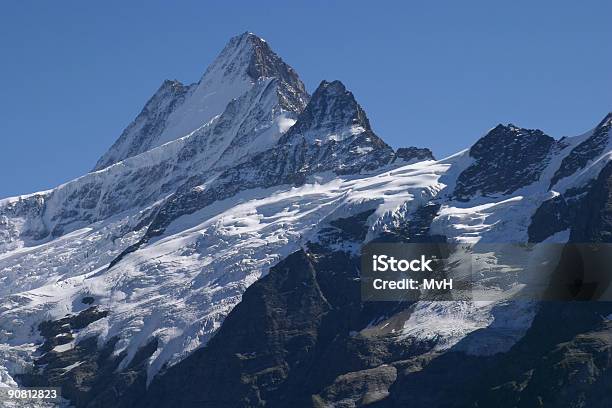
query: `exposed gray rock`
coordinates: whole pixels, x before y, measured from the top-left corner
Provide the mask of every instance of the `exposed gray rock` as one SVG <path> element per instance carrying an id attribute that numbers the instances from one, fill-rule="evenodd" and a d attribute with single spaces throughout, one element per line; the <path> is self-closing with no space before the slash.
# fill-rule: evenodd
<path id="1" fill-rule="evenodd" d="M 409 147 L 405 148 L 398 148 L 395 153 L 392 162 L 402 161 L 407 163 L 411 163 L 428 160 L 435 160 L 434 156 L 430 149 L 426 148 Z"/>
<path id="2" fill-rule="evenodd" d="M 412 343 L 409 339 L 402 341 L 382 322 L 383 330 L 372 326 L 372 322 L 381 316 L 408 312 L 409 304 L 361 302 L 358 277 L 359 257 L 349 252 L 336 249 L 338 242 L 361 244 L 367 231 L 365 224 L 371 210 L 352 217 L 334 220 L 327 228 L 322 228 L 317 242 L 311 242 L 305 249 L 293 254 L 271 269 L 268 275 L 248 288 L 241 303 L 232 311 L 215 337 L 205 346 L 155 379 L 142 403 L 142 407 L 189 406 L 203 405 L 230 407 L 268 407 L 355 406 L 378 403 L 388 397 L 388 389 L 395 379 L 396 368 L 383 364 L 406 359 L 431 349 L 432 345 Z"/>
<path id="3" fill-rule="evenodd" d="M 581 188 L 573 188 L 551 199 L 544 201 L 535 212 L 531 219 L 531 222 L 528 228 L 529 242 L 541 242 L 556 233 L 569 229 L 575 222 L 582 207 L 582 203 L 588 192 L 589 186 L 584 186 Z"/>
<path id="4" fill-rule="evenodd" d="M 575 173 L 576 171 L 585 167 L 587 163 L 595 158 L 604 152 L 608 144 L 610 136 L 609 133 L 612 126 L 612 111 L 600 122 L 593 132 L 593 134 L 584 141 L 578 145 L 563 159 L 559 168 L 555 173 L 550 183 L 550 189 L 561 179 Z"/>
<path id="5" fill-rule="evenodd" d="M 98 310 L 96 306 L 88 308 L 77 314 L 53 321 L 42 322 L 39 326 L 39 331 L 46 341 L 39 347 L 40 357 L 36 358 L 34 370 L 18 377 L 23 385 L 33 387 L 61 387 L 62 396 L 78 407 L 99 408 L 117 407 L 120 399 L 125 406 L 131 406 L 145 391 L 147 372 L 145 363 L 157 348 L 157 341 L 154 337 L 147 345 L 139 350 L 126 367 L 120 367 L 121 362 L 126 358 L 126 351 L 114 355 L 114 348 L 119 338 L 114 337 L 99 346 L 99 339 L 95 336 L 85 338 L 75 344 L 69 345 L 74 339 L 77 332 L 90 324 L 107 316 L 109 312 Z M 67 345 L 61 349 L 54 347 Z"/>
<path id="6" fill-rule="evenodd" d="M 550 159 L 550 155 L 554 148 L 556 143 L 554 139 L 539 130 L 523 129 L 510 124 L 506 126 L 499 125 L 493 129 L 471 147 L 469 154 L 474 159 L 474 163 L 461 173 L 458 178 L 454 193 L 458 200 L 466 200 L 476 195 L 509 194 L 520 188 L 537 181 Z"/>
<path id="7" fill-rule="evenodd" d="M 389 396 L 389 388 L 395 381 L 397 377 L 397 369 L 389 365 L 383 365 L 375 368 L 344 374 L 335 379 L 333 384 L 326 388 L 321 394 L 313 396 L 313 406 L 320 408 L 326 407 L 343 408 L 350 408 L 366 406 L 383 399 Z"/>

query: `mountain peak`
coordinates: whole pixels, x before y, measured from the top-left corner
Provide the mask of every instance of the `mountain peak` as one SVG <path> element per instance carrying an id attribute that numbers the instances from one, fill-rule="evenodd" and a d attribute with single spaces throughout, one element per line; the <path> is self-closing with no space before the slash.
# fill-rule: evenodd
<path id="1" fill-rule="evenodd" d="M 333 93 L 339 95 L 343 93 L 350 93 L 346 88 L 343 83 L 339 80 L 335 80 L 331 81 L 323 80 L 319 85 L 318 89 L 328 91 L 326 92 Z"/>
<path id="2" fill-rule="evenodd" d="M 280 146 L 291 146 L 300 152 L 293 151 L 292 156 L 301 157 L 302 162 L 297 168 L 304 174 L 320 171 L 332 170 L 339 174 L 357 173 L 376 169 L 390 162 L 394 155 L 393 149 L 373 132 L 366 114 L 353 95 L 340 81 L 322 81 L 312 96 L 304 111 L 299 115 L 295 124 L 279 140 Z"/>
<path id="3" fill-rule="evenodd" d="M 348 136 L 362 133 L 371 130 L 369 121 L 363 109 L 357 102 L 352 92 L 348 91 L 342 82 L 336 80 L 330 82 L 323 80 L 312 95 L 310 102 L 300 115 L 296 124 L 292 130 L 291 134 L 300 134 L 308 139 L 318 138 L 322 135 L 328 135 L 335 140 L 343 139 Z"/>
<path id="4" fill-rule="evenodd" d="M 509 138 L 526 137 L 540 137 L 545 135 L 541 130 L 537 129 L 531 129 L 523 128 L 511 123 L 505 124 L 499 124 L 492 129 L 475 144 L 472 148 L 478 147 L 479 143 L 483 143 L 489 140 L 504 140 Z"/>
<path id="5" fill-rule="evenodd" d="M 249 31 L 246 31 L 233 37 L 228 41 L 228 45 L 232 44 L 237 44 L 243 41 L 245 41 L 257 44 L 258 43 L 266 43 L 266 40 L 254 33 Z"/>
<path id="6" fill-rule="evenodd" d="M 278 111 L 284 111 L 296 117 L 302 111 L 310 99 L 305 87 L 295 71 L 273 52 L 267 42 L 253 33 L 246 32 L 230 39 L 224 48 L 197 83 L 186 86 L 177 81 L 165 81 L 133 122 L 127 127 L 119 138 L 113 145 L 100 159 L 93 170 L 99 170 L 112 164 L 185 136 L 200 128 L 224 112 L 232 101 L 248 93 L 253 87 L 260 86 L 262 81 L 275 81 L 272 88 L 276 91 L 275 106 L 279 107 Z M 268 106 L 269 111 L 277 108 Z"/>
<path id="7" fill-rule="evenodd" d="M 245 32 L 231 38 L 224 48 L 204 74 L 203 79 L 213 71 L 221 69 L 226 75 L 230 75 L 234 72 L 241 75 L 246 74 L 251 80 L 255 81 L 259 79 L 272 77 L 289 79 L 293 81 L 298 80 L 297 75 L 294 70 L 290 67 L 272 50 L 267 42 L 262 38 L 251 32 Z"/>
<path id="8" fill-rule="evenodd" d="M 523 131 L 532 131 L 529 129 L 525 129 L 512 123 L 509 123 L 505 124 L 499 123 L 499 124 L 490 130 L 485 136 L 486 137 L 490 135 L 494 135 L 504 133 L 520 133 Z"/>
<path id="9" fill-rule="evenodd" d="M 309 98 L 304 85 L 295 70 L 287 64 L 275 53 L 264 39 L 250 32 L 245 32 L 231 38 L 227 44 L 206 71 L 198 84 L 199 88 L 202 84 L 209 88 L 211 84 L 228 83 L 255 82 L 268 78 L 275 78 L 279 83 L 279 98 L 284 109 L 289 111 L 300 112 L 304 109 Z"/>

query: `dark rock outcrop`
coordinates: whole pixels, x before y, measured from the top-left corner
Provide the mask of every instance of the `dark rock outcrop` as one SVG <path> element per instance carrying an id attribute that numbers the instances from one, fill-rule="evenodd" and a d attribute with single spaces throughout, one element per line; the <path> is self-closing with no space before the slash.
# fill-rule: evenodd
<path id="1" fill-rule="evenodd" d="M 353 95 L 340 81 L 323 81 L 314 93 L 305 110 L 299 115 L 296 124 L 279 140 L 279 146 L 286 146 L 293 152 L 289 158 L 297 159 L 293 168 L 305 175 L 320 171 L 332 170 L 339 174 L 347 174 L 373 170 L 387 164 L 393 156 L 393 150 L 379 137 L 373 132 L 366 114 Z"/>
<path id="2" fill-rule="evenodd" d="M 459 175 L 455 189 L 454 194 L 458 200 L 465 201 L 476 195 L 509 194 L 538 180 L 542 172 L 550 160 L 550 155 L 556 143 L 554 139 L 539 130 L 524 129 L 511 125 L 506 126 L 498 125 L 471 147 L 469 153 L 475 162 Z"/>
<path id="3" fill-rule="evenodd" d="M 142 405 L 151 407 L 204 405 L 226 407 L 269 406 L 310 406 L 312 395 L 325 380 L 331 381 L 337 376 L 335 363 L 340 355 L 330 351 L 340 343 L 338 336 L 349 338 L 350 326 L 356 323 L 347 313 L 358 304 L 358 284 L 354 279 L 358 260 L 347 253 L 330 254 L 317 244 L 311 249 L 296 252 L 270 270 L 268 275 L 252 285 L 245 293 L 242 301 L 227 317 L 222 327 L 208 345 L 168 370 L 153 383 Z M 351 240 L 363 236 L 349 220 L 337 221 L 324 232 L 325 241 L 331 244 L 346 232 L 345 239 Z"/>
<path id="4" fill-rule="evenodd" d="M 588 191 L 588 185 L 578 189 L 570 189 L 564 193 L 543 202 L 538 208 L 533 215 L 528 230 L 529 242 L 541 242 L 554 234 L 568 229 L 575 224 L 578 214 L 581 209 L 583 201 Z"/>
<path id="5" fill-rule="evenodd" d="M 571 152 L 563 159 L 559 168 L 555 173 L 550 183 L 550 189 L 561 179 L 575 173 L 576 171 L 585 167 L 587 163 L 604 152 L 610 137 L 609 133 L 612 126 L 612 113 L 609 113 L 598 125 L 591 136 L 571 150 Z"/>
<path id="6" fill-rule="evenodd" d="M 362 243 L 367 231 L 365 224 L 371 210 L 352 217 L 334 220 L 321 230 L 318 240 L 282 261 L 270 270 L 269 274 L 248 288 L 241 303 L 231 312 L 216 335 L 207 345 L 154 379 L 141 406 L 154 407 L 176 406 L 267 407 L 356 406 L 378 403 L 389 396 L 389 389 L 396 379 L 398 369 L 387 364 L 394 361 L 402 361 L 430 350 L 431 345 L 399 339 L 395 333 L 404 320 L 391 318 L 400 314 L 405 318 L 409 315 L 409 304 L 389 302 L 361 302 L 359 280 L 359 257 L 349 252 L 337 249 L 339 243 Z"/>
<path id="7" fill-rule="evenodd" d="M 405 148 L 398 148 L 392 160 L 393 163 L 400 161 L 412 163 L 421 161 L 430 160 L 435 160 L 434 156 L 430 149 L 426 148 L 410 147 Z"/>
<path id="8" fill-rule="evenodd" d="M 99 310 L 94 306 L 86 309 L 75 315 L 68 316 L 58 320 L 41 322 L 38 329 L 45 340 L 38 350 L 41 355 L 36 359 L 34 370 L 18 377 L 23 385 L 33 387 L 61 387 L 62 396 L 78 407 L 99 408 L 117 407 L 121 404 L 127 407 L 132 406 L 145 391 L 147 376 L 146 361 L 157 350 L 157 341 L 154 337 L 146 346 L 138 350 L 127 366 L 120 367 L 121 362 L 127 355 L 126 350 L 118 354 L 113 353 L 118 340 L 115 336 L 99 346 L 99 339 L 95 336 L 85 338 L 74 344 L 67 344 L 74 341 L 77 332 L 90 324 L 107 316 L 109 311 Z"/>
<path id="9" fill-rule="evenodd" d="M 536 211 L 532 217 L 528 230 L 530 242 L 540 242 L 557 232 L 570 229 L 570 242 L 580 243 L 599 242 L 612 242 L 612 163 L 608 163 L 600 172 L 597 178 L 581 188 L 570 189 L 564 193 L 544 202 Z"/>
<path id="10" fill-rule="evenodd" d="M 254 34 L 247 32 L 236 38 L 243 38 L 251 44 L 253 48 L 252 56 L 249 62 L 247 70 L 247 74 L 255 81 L 264 78 L 276 78 L 280 83 L 279 99 L 283 108 L 289 111 L 300 112 L 304 109 L 308 100 L 308 94 L 303 83 L 294 69 L 283 61 L 270 47 L 266 41 Z"/>

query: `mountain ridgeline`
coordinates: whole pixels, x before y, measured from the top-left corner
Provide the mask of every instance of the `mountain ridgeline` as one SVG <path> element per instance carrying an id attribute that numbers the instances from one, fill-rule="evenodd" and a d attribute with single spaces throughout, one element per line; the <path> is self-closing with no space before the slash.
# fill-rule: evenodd
<path id="1" fill-rule="evenodd" d="M 565 245 L 564 257 L 574 243 L 612 243 L 612 113 L 584 135 L 557 139 L 535 129 L 499 124 L 464 151 L 437 161 L 426 147 L 391 148 L 374 130 L 363 108 L 341 81 L 322 81 L 310 96 L 295 70 L 282 60 L 264 40 L 249 32 L 232 38 L 196 84 L 166 80 L 88 174 L 48 191 L 0 200 L 0 386 L 61 387 L 64 402 L 76 407 L 430 407 L 610 407 L 609 385 L 612 378 L 612 306 L 605 302 L 523 302 L 512 299 L 519 276 L 481 276 L 479 283 L 492 286 L 505 295 L 498 301 L 481 303 L 468 301 L 362 302 L 360 291 L 360 250 L 368 242 L 528 243 Z M 499 254 L 478 253 L 494 266 L 505 262 Z"/>

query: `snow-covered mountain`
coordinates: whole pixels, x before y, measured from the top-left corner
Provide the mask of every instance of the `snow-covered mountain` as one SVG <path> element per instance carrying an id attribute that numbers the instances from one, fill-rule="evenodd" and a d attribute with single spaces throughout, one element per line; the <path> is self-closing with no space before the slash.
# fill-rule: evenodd
<path id="1" fill-rule="evenodd" d="M 246 33 L 231 39 L 197 84 L 188 85 L 166 80 L 91 172 L 52 190 L 0 200 L 0 384 L 61 385 L 64 397 L 77 407 L 139 406 L 357 406 L 362 405 L 403 406 L 418 374 L 434 383 L 437 361 L 450 371 L 460 360 L 481 370 L 498 368 L 500 355 L 520 361 L 519 347 L 543 347 L 530 361 L 539 361 L 550 349 L 529 342 L 551 313 L 536 302 L 512 302 L 511 290 L 497 302 L 418 302 L 411 304 L 369 304 L 359 302 L 359 248 L 371 240 L 473 243 L 610 242 L 611 113 L 584 135 L 556 139 L 537 130 L 499 124 L 468 149 L 438 161 L 428 149 L 411 147 L 394 150 L 378 136 L 352 93 L 340 81 L 322 81 L 310 97 L 295 71 L 254 34 Z M 465 384 L 451 381 L 448 386 L 493 387 L 520 380 L 528 385 L 507 391 L 510 402 L 530 386 L 524 372 L 540 373 L 526 362 L 503 378 L 464 376 Z M 602 328 L 605 307 L 582 312 L 586 326 L 575 327 L 576 334 Z M 443 393 L 436 397 L 415 400 L 416 406 L 437 406 L 449 396 Z M 552 339 L 550 347 L 575 338 L 564 332 Z M 482 253 L 483 262 L 498 263 L 495 254 Z M 597 363 L 598 373 L 607 373 L 609 363 Z M 482 281 L 505 287 L 487 276 Z"/>
<path id="2" fill-rule="evenodd" d="M 147 103 L 142 111 L 126 129 L 112 147 L 100 158 L 94 170 L 98 170 L 180 138 L 198 130 L 223 113 L 230 102 L 244 94 L 266 78 L 275 78 L 277 83 L 278 110 L 295 113 L 303 110 L 308 100 L 308 95 L 296 72 L 271 50 L 268 44 L 262 39 L 251 33 L 245 33 L 231 40 L 197 83 L 186 86 L 177 81 L 165 81 Z M 278 125 L 286 129 L 291 123 L 292 118 L 290 114 L 286 118 L 279 120 Z M 262 148 L 268 146 L 275 141 L 271 138 Z M 252 148 L 259 145 L 253 143 Z"/>

